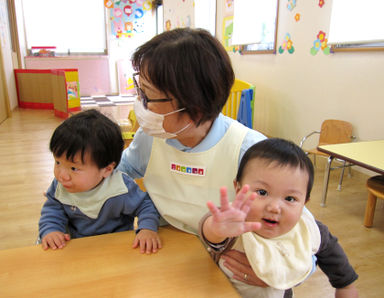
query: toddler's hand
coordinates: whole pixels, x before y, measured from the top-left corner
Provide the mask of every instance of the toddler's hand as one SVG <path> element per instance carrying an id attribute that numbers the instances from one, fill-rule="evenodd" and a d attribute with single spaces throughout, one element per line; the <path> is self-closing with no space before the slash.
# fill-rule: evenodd
<path id="1" fill-rule="evenodd" d="M 61 249 L 65 247 L 66 246 L 66 242 L 70 240 L 70 235 L 58 231 L 54 231 L 54 232 L 49 233 L 43 237 L 42 242 L 42 246 L 45 251 L 49 248 L 50 248 L 54 250 L 58 248 Z"/>
<path id="2" fill-rule="evenodd" d="M 237 194 L 235 199 L 230 205 L 228 198 L 226 186 L 220 189 L 220 197 L 221 205 L 220 209 L 212 202 L 207 202 L 207 205 L 212 215 L 211 217 L 207 219 L 206 223 L 211 231 L 215 236 L 225 238 L 238 236 L 246 232 L 259 230 L 260 226 L 260 223 L 254 222 L 247 222 L 246 219 L 252 203 L 256 197 L 255 193 L 248 194 L 249 189 L 249 185 L 244 185 Z"/>
<path id="3" fill-rule="evenodd" d="M 133 243 L 133 248 L 136 248 L 140 246 L 140 252 L 143 253 L 151 254 L 152 253 L 156 253 L 162 246 L 161 241 L 158 235 L 158 233 L 151 230 L 145 229 L 141 229 L 139 233 L 138 232 L 136 236 Z"/>

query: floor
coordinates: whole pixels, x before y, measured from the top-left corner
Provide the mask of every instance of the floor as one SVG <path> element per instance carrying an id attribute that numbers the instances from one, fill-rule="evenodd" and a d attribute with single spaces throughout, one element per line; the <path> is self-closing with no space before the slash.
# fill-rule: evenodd
<path id="1" fill-rule="evenodd" d="M 8 249 L 33 245 L 36 239 L 41 207 L 45 200 L 43 194 L 48 187 L 53 177 L 53 160 L 48 148 L 49 139 L 55 127 L 63 120 L 53 116 L 53 111 L 18 109 L 13 112 L 13 116 L 5 121 L 0 126 L 0 249 Z M 314 187 L 311 199 L 306 205 L 315 217 L 327 225 L 332 233 L 338 237 L 359 277 L 356 283 L 360 297 L 383 297 L 384 289 L 384 201 L 379 199 L 376 209 L 373 227 L 369 229 L 362 226 L 367 194 L 365 183 L 368 176 L 357 171 L 353 168 L 352 177 L 345 176 L 341 192 L 336 190 L 339 171 L 332 171 L 330 180 L 327 207 L 320 207 L 320 203 L 323 179 L 323 164 L 319 162 L 316 170 Z M 330 287 L 325 275 L 319 269 L 307 281 L 295 289 L 295 298 L 327 298 L 334 297 L 334 290 Z"/>

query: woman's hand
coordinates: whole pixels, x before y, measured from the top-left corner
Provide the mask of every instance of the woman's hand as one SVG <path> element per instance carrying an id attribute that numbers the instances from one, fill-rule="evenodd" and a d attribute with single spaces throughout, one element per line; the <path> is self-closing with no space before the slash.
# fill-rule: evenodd
<path id="1" fill-rule="evenodd" d="M 233 274 L 233 278 L 237 280 L 241 281 L 247 284 L 262 287 L 268 287 L 268 285 L 256 276 L 250 265 L 245 253 L 240 252 L 236 250 L 230 250 L 222 255 L 221 257 L 224 261 L 224 266 L 230 270 Z"/>
<path id="2" fill-rule="evenodd" d="M 133 244 L 133 248 L 141 247 L 140 248 L 140 252 L 143 253 L 151 254 L 152 253 L 156 253 L 162 246 L 161 241 L 158 235 L 158 233 L 151 230 L 145 229 L 141 229 L 137 234 L 134 240 Z"/>

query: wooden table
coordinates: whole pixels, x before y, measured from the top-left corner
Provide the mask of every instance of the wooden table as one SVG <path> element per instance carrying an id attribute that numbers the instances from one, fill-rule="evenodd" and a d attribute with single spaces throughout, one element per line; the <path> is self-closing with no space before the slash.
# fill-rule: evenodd
<path id="1" fill-rule="evenodd" d="M 329 178 L 330 169 L 333 158 L 339 158 L 346 161 L 351 163 L 365 168 L 378 173 L 384 175 L 384 140 L 376 140 L 378 141 L 355 142 L 348 143 L 342 144 L 326 145 L 320 146 L 316 149 L 329 155 L 329 156 L 325 172 L 321 205 L 321 206 L 325 206 L 327 194 Z"/>
<path id="2" fill-rule="evenodd" d="M 0 297 L 153 297 L 240 297 L 223 273 L 214 263 L 196 236 L 185 233 L 169 227 L 163 227 L 158 231 L 163 242 L 163 248 L 156 254 L 149 255 L 141 254 L 138 249 L 131 248 L 134 237 L 133 231 L 110 234 L 71 240 L 64 249 L 55 251 L 51 250 L 44 251 L 40 245 L 6 250 L 0 250 Z"/>

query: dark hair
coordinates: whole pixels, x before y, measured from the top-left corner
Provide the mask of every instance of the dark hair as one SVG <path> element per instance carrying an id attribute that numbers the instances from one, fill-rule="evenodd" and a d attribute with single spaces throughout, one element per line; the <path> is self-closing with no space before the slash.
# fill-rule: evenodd
<path id="1" fill-rule="evenodd" d="M 81 157 L 83 163 L 85 152 L 89 153 L 91 158 L 100 169 L 105 167 L 115 161 L 116 166 L 119 164 L 124 145 L 120 128 L 117 124 L 96 110 L 92 109 L 74 115 L 67 119 L 56 128 L 51 138 L 49 147 L 54 156 L 61 157 L 64 153 L 67 159 L 72 161 L 77 153 L 81 151 Z"/>
<path id="2" fill-rule="evenodd" d="M 247 150 L 242 158 L 236 177 L 236 181 L 240 182 L 245 167 L 248 162 L 253 159 L 263 159 L 271 162 L 275 162 L 279 165 L 284 166 L 298 167 L 307 172 L 309 177 L 308 181 L 306 197 L 306 202 L 309 198 L 314 182 L 314 170 L 312 162 L 304 151 L 297 145 L 290 141 L 278 138 L 270 138 L 257 143 L 252 146 Z"/>
<path id="3" fill-rule="evenodd" d="M 234 81 L 234 74 L 229 56 L 220 42 L 207 31 L 203 29 L 179 28 L 158 35 L 136 49 L 132 57 L 133 68 L 137 71 L 159 90 L 168 96 L 173 95 L 178 103 L 178 108 L 186 108 L 185 112 L 198 124 L 215 119 L 221 111 L 227 100 Z"/>

